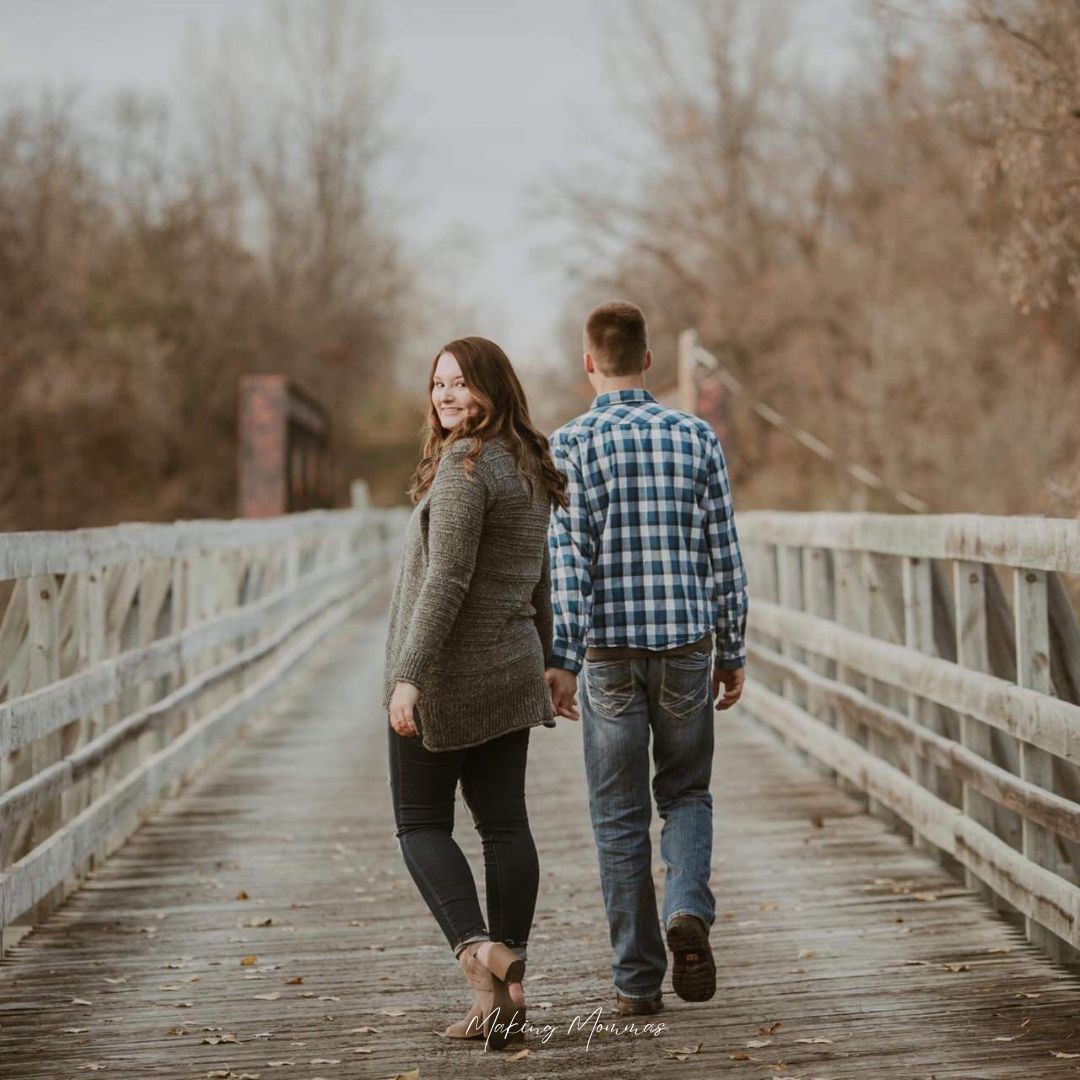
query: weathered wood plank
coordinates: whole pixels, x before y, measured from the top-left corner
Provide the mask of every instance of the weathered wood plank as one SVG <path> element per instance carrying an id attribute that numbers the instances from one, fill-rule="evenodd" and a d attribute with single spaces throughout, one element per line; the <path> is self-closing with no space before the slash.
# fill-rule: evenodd
<path id="1" fill-rule="evenodd" d="M 784 544 L 840 550 L 875 552 L 879 554 L 992 563 L 996 565 L 1080 574 L 1080 520 L 1014 516 L 891 514 L 869 513 L 752 511 L 739 516 L 739 531 L 744 542 Z"/>
<path id="2" fill-rule="evenodd" d="M 906 647 L 877 641 L 845 629 L 830 621 L 799 612 L 791 612 L 760 598 L 754 603 L 753 626 L 756 631 L 778 638 L 789 636 L 797 643 L 879 679 L 1004 730 L 1014 736 L 1075 763 L 1080 763 L 1080 707 L 959 666 L 938 657 L 926 657 Z"/>
<path id="3" fill-rule="evenodd" d="M 714 853 L 717 916 L 712 938 L 720 966 L 718 995 L 700 1006 L 679 1002 L 665 980 L 664 1032 L 658 1037 L 570 1030 L 575 1017 L 614 1023 L 608 935 L 596 874 L 577 727 L 536 731 L 531 750 L 528 798 L 543 873 L 525 984 L 535 1025 L 551 1024 L 550 1036 L 530 1035 L 525 1062 L 442 1040 L 430 1033 L 463 1014 L 470 997 L 444 940 L 405 871 L 396 841 L 386 782 L 385 719 L 379 712 L 378 677 L 385 623 L 356 621 L 333 648 L 319 649 L 319 672 L 279 699 L 275 715 L 160 812 L 0 968 L 0 1060 L 22 1080 L 82 1076 L 81 1065 L 101 1064 L 101 1074 L 183 1080 L 224 1069 L 299 1080 L 315 1077 L 389 1077 L 417 1067 L 422 1078 L 531 1076 L 538 1080 L 587 1075 L 607 1078 L 788 1076 L 842 1079 L 1036 1080 L 1072 1074 L 1051 1052 L 1079 1052 L 1075 1022 L 1076 982 L 1056 970 L 925 856 L 871 818 L 738 710 L 717 716 Z M 483 889 L 481 845 L 464 813 L 456 832 Z M 665 1052 L 701 1043 L 699 1051 L 678 1063 Z M 203 1042 L 233 1032 L 237 1042 Z"/>

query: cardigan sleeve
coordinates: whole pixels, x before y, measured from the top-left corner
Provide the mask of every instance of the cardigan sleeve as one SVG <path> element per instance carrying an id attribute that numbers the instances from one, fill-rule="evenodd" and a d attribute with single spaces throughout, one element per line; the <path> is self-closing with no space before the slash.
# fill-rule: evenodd
<path id="1" fill-rule="evenodd" d="M 447 638 L 466 595 L 475 566 L 479 544 L 489 501 L 489 492 L 478 463 L 473 477 L 465 472 L 464 459 L 467 442 L 454 444 L 443 453 L 431 485 L 429 498 L 428 561 L 423 582 L 409 619 L 408 629 L 393 674 L 394 680 L 408 682 L 423 689 L 425 673 Z"/>
<path id="2" fill-rule="evenodd" d="M 534 589 L 532 596 L 532 603 L 535 610 L 534 620 L 543 650 L 545 668 L 552 666 L 553 630 L 553 616 L 551 598 L 550 557 L 547 541 L 545 537 L 540 579 Z"/>

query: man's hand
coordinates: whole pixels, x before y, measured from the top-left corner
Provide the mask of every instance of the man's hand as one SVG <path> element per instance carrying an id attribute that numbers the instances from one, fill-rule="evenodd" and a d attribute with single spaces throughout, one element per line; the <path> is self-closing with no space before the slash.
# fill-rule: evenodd
<path id="1" fill-rule="evenodd" d="M 415 685 L 397 680 L 388 706 L 389 720 L 390 724 L 396 733 L 404 737 L 416 737 L 418 732 L 414 722 L 413 713 L 419 694 L 419 690 Z"/>
<path id="2" fill-rule="evenodd" d="M 735 704 L 741 695 L 745 679 L 745 668 L 727 670 L 714 665 L 712 680 L 712 690 L 715 706 L 718 710 L 726 710 Z M 724 688 L 724 694 L 720 696 L 721 684 Z"/>
<path id="3" fill-rule="evenodd" d="M 577 685 L 577 679 L 575 674 L 567 670 L 556 667 L 551 667 L 546 669 L 544 677 L 551 695 L 552 705 L 556 715 L 565 717 L 575 721 L 579 720 L 579 715 L 575 700 Z"/>

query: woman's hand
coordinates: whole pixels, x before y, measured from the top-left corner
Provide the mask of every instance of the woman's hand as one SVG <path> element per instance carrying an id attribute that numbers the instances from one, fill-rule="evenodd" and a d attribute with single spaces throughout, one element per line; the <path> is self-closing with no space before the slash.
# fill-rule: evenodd
<path id="1" fill-rule="evenodd" d="M 397 680 L 388 707 L 390 725 L 396 733 L 404 737 L 416 737 L 418 732 L 413 719 L 414 710 L 419 694 L 419 690 L 415 685 Z"/>

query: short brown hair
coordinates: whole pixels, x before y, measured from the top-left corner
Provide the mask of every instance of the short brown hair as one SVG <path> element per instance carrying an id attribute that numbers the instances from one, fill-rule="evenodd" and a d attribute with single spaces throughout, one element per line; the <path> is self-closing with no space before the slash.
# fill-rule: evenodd
<path id="1" fill-rule="evenodd" d="M 637 374 L 643 370 L 648 349 L 648 332 L 644 314 L 636 305 L 623 301 L 612 301 L 593 308 L 585 322 L 585 335 L 595 362 L 606 376 L 619 376 Z"/>

